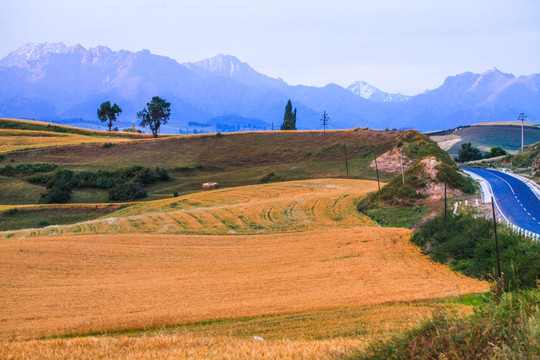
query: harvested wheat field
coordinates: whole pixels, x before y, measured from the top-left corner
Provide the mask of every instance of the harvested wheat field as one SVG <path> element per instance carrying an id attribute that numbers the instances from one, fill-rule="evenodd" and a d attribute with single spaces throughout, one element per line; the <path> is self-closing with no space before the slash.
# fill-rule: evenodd
<path id="1" fill-rule="evenodd" d="M 65 226 L 52 226 L 41 229 L 24 230 L 0 233 L 0 238 L 22 238 L 63 234 L 152 233 L 195 234 L 257 234 L 304 231 L 332 227 L 347 228 L 353 226 L 375 226 L 375 222 L 357 211 L 355 205 L 358 199 L 368 193 L 377 189 L 377 182 L 360 180 L 334 179 L 322 179 L 247 186 L 199 193 L 163 200 L 152 201 L 129 207 L 109 215 L 101 219 Z"/>
<path id="2" fill-rule="evenodd" d="M 83 338 L 79 339 L 0 343 L 0 356 L 7 359 L 97 359 L 233 359 L 334 359 L 339 356 L 352 355 L 365 345 L 364 340 L 338 339 L 315 341 L 299 340 L 295 341 L 287 340 L 259 341 L 251 339 L 242 339 L 226 337 L 214 338 L 185 336 L 162 336 L 135 338 L 131 337 L 113 338 Z"/>
<path id="3" fill-rule="evenodd" d="M 25 339 L 74 332 L 108 331 L 225 318 L 246 317 L 321 309 L 426 299 L 486 291 L 487 283 L 465 277 L 452 272 L 447 267 L 431 262 L 409 243 L 410 230 L 376 227 L 358 227 L 349 229 L 331 229 L 288 234 L 242 236 L 146 235 L 142 234 L 44 237 L 19 240 L 8 239 L 0 242 L 0 272 L 4 274 L 0 280 L 0 337 Z"/>
<path id="4" fill-rule="evenodd" d="M 31 149 L 71 145 L 76 145 L 102 143 L 117 143 L 135 140 L 128 138 L 100 136 L 91 136 L 67 133 L 57 133 L 45 131 L 20 130 L 16 129 L 0 129 L 0 153 L 8 152 L 26 149 Z"/>

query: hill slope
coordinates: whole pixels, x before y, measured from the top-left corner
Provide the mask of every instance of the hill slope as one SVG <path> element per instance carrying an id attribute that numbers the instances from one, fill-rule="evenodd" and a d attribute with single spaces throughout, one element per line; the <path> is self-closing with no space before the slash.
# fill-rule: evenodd
<path id="1" fill-rule="evenodd" d="M 452 157 L 456 156 L 463 143 L 470 142 L 476 147 L 485 152 L 490 151 L 492 147 L 497 146 L 502 148 L 511 153 L 515 153 L 521 148 L 521 123 L 517 121 L 509 122 L 477 124 L 470 126 L 465 126 L 447 130 L 428 133 L 431 138 L 438 143 L 440 147 L 449 152 Z M 525 123 L 524 132 L 524 142 L 526 146 L 540 141 L 540 127 L 536 123 Z"/>

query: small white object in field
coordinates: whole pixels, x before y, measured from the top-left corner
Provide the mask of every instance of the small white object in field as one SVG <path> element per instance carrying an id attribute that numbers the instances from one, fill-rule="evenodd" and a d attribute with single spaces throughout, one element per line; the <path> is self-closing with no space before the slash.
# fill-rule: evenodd
<path id="1" fill-rule="evenodd" d="M 260 341 L 264 341 L 265 340 L 261 337 L 256 336 L 252 337 L 256 340 Z"/>

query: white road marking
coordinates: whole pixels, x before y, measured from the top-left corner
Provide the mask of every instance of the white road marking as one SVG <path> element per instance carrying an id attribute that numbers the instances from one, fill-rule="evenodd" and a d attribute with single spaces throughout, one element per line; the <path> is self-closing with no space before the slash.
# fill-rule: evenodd
<path id="1" fill-rule="evenodd" d="M 515 195 L 514 189 L 513 188 L 506 180 L 492 172 L 488 171 L 488 173 L 492 174 L 492 175 L 497 177 L 505 182 L 510 188 L 513 194 Z"/>

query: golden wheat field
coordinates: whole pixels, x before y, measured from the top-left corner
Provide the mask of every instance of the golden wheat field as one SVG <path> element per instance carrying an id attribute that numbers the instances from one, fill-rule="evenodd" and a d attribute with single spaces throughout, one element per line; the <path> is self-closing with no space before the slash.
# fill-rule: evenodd
<path id="1" fill-rule="evenodd" d="M 0 233 L 0 238 L 18 238 L 38 236 L 66 234 L 146 233 L 203 234 L 255 234 L 304 231 L 330 227 L 373 226 L 377 223 L 356 211 L 355 204 L 358 199 L 368 193 L 377 189 L 377 183 L 373 181 L 338 179 L 296 181 L 261 185 L 246 186 L 209 192 L 202 192 L 180 197 L 143 203 L 124 209 L 100 219 L 66 226 L 52 226 L 41 229 L 24 230 Z"/>
<path id="2" fill-rule="evenodd" d="M 330 229 L 288 234 L 236 236 L 152 235 L 137 234 L 115 235 L 91 235 L 44 237 L 21 240 L 4 240 L 0 242 L 0 272 L 4 275 L 0 281 L 0 336 L 4 338 L 22 337 L 28 338 L 73 332 L 113 330 L 224 318 L 245 317 L 346 306 L 356 306 L 434 298 L 485 291 L 488 284 L 453 273 L 445 266 L 431 262 L 408 242 L 409 230 L 375 227 L 359 227 L 348 229 Z"/>
<path id="3" fill-rule="evenodd" d="M 209 359 L 299 359 L 328 359 L 353 354 L 372 340 L 409 328 L 442 306 L 428 300 L 486 291 L 489 284 L 451 272 L 449 268 L 431 261 L 409 242 L 410 229 L 381 228 L 355 209 L 356 200 L 377 188 L 377 182 L 339 179 L 288 182 L 233 188 L 135 204 L 100 219 L 77 224 L 0 233 L 0 341 L 0 358 L 19 359 L 95 359 Z M 36 339 L 67 334 L 89 334 L 105 332 L 99 337 L 80 336 L 66 339 Z M 265 341 L 256 340 L 252 336 L 263 336 Z"/>

